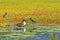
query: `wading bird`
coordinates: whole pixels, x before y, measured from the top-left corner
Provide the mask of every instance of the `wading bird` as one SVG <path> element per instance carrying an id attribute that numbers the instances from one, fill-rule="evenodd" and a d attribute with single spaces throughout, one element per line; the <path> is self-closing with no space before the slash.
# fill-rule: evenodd
<path id="1" fill-rule="evenodd" d="M 22 22 L 17 24 L 18 27 L 21 27 L 18 29 L 23 30 L 24 30 L 24 34 L 26 31 L 26 27 L 25 29 L 26 21 L 27 20 L 23 19 Z"/>
<path id="2" fill-rule="evenodd" d="M 7 11 L 3 16 L 3 18 L 6 18 L 8 14 L 7 15 Z"/>
<path id="3" fill-rule="evenodd" d="M 37 28 L 34 28 L 36 23 L 36 21 L 31 18 L 30 19 L 32 27 L 33 28 L 29 31 L 32 32 L 32 30 L 35 30 Z"/>

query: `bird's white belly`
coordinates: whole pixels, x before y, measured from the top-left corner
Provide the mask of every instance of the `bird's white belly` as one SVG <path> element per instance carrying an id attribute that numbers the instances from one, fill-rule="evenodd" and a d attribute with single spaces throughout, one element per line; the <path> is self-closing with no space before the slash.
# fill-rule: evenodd
<path id="1" fill-rule="evenodd" d="M 26 22 L 24 22 L 24 25 L 26 25 Z"/>

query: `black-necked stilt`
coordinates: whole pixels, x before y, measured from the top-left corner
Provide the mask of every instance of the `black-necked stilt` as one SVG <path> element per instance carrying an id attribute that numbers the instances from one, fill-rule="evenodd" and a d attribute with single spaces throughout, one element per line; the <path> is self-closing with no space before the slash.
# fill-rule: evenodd
<path id="1" fill-rule="evenodd" d="M 26 27 L 25 29 L 26 21 L 27 20 L 23 19 L 22 22 L 17 24 L 18 27 L 22 27 L 19 29 L 23 29 L 25 34 L 26 30 Z"/>
<path id="2" fill-rule="evenodd" d="M 33 32 L 31 31 L 37 29 L 35 28 L 34 27 L 36 23 L 36 21 L 31 18 L 30 18 L 32 26 L 32 30 L 31 28 L 30 32 Z"/>
<path id="3" fill-rule="evenodd" d="M 3 16 L 3 18 L 6 18 L 7 16 L 7 11 Z"/>

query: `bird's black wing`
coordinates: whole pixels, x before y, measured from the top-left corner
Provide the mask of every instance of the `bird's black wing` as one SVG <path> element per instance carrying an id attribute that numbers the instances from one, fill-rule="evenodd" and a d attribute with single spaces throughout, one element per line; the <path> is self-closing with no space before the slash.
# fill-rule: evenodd
<path id="1" fill-rule="evenodd" d="M 22 27 L 22 23 L 17 23 L 16 26 L 21 27 Z"/>
<path id="2" fill-rule="evenodd" d="M 34 21 L 33 19 L 32 22 L 36 23 L 35 19 Z"/>

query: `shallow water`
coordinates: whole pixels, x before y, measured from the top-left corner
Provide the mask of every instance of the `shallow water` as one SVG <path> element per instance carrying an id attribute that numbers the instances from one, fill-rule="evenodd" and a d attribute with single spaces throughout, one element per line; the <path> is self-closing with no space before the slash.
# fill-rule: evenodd
<path id="1" fill-rule="evenodd" d="M 16 33 L 12 33 L 12 34 L 0 35 L 0 40 L 60 40 L 60 32 L 54 32 L 53 30 L 55 30 L 56 29 L 57 30 L 57 29 L 60 30 L 60 26 L 58 26 L 58 28 L 56 27 L 56 28 L 53 28 L 53 30 L 47 30 L 47 31 L 45 31 L 44 30 L 42 31 L 39 29 L 40 31 L 38 31 L 35 35 L 31 35 L 31 34 L 29 35 L 26 34 L 24 35 L 24 34 L 16 34 Z M 47 28 L 47 26 L 42 26 L 38 28 L 44 29 Z M 0 30 L 1 33 L 1 30 Z M 2 30 L 5 31 L 5 30 Z M 51 28 L 49 27 L 49 28 Z M 15 31 L 15 32 L 17 32 Z M 59 29 L 58 28 L 59 28 Z M 44 31 L 44 32 L 43 32 Z"/>
<path id="2" fill-rule="evenodd" d="M 54 34 L 53 32 L 49 33 L 44 32 L 46 33 L 42 32 L 36 35 L 29 35 L 31 36 L 27 35 L 20 35 L 22 34 L 18 35 L 20 34 L 16 34 L 4 35 L 0 35 L 0 40 L 55 40 L 54 36 L 53 34 Z M 55 36 L 59 39 L 55 39 L 57 40 L 60 40 L 60 33 L 58 32 L 55 33 L 57 35 Z M 52 39 L 52 37 L 53 37 L 53 38 Z"/>

